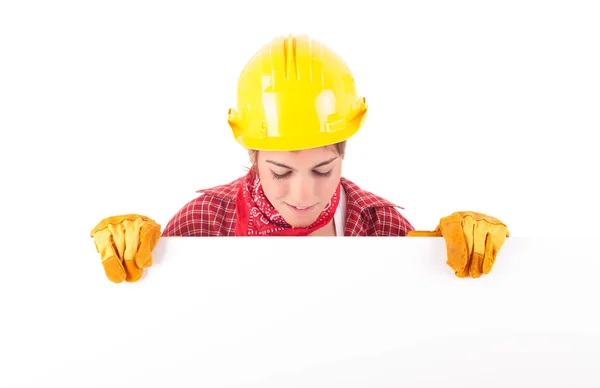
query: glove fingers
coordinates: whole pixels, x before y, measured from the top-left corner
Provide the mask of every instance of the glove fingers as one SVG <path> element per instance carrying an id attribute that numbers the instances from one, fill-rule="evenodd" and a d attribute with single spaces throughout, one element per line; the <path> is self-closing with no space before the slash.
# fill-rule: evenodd
<path id="1" fill-rule="evenodd" d="M 483 273 L 488 274 L 491 270 L 495 262 L 498 253 L 500 249 L 504 243 L 509 233 L 508 229 L 503 225 L 495 225 L 489 234 L 486 242 L 485 255 L 482 268 Z"/>
<path id="2" fill-rule="evenodd" d="M 494 226 L 488 222 L 480 220 L 477 221 L 475 217 L 470 216 L 466 218 L 473 220 L 474 224 L 475 223 L 473 231 L 473 248 L 472 261 L 469 272 L 471 277 L 478 278 L 482 276 L 483 272 L 484 262 L 489 259 L 488 249 L 491 242 L 491 236 Z"/>
<path id="3" fill-rule="evenodd" d="M 455 275 L 460 278 L 464 278 L 468 276 L 469 274 L 469 266 L 465 266 L 465 267 L 459 270 L 455 271 Z"/>
<path id="4" fill-rule="evenodd" d="M 126 277 L 126 273 L 123 267 L 121 257 L 119 256 L 117 248 L 115 247 L 113 237 L 109 230 L 105 229 L 97 232 L 93 235 L 96 248 L 101 257 L 103 267 L 106 275 L 110 281 L 117 283 L 124 281 Z"/>
<path id="5" fill-rule="evenodd" d="M 469 271 L 470 276 L 474 278 L 479 278 L 482 274 L 482 270 L 485 252 L 485 247 L 486 247 L 489 235 L 488 234 L 489 228 L 485 224 L 479 223 L 474 228 L 472 260 Z"/>
<path id="6" fill-rule="evenodd" d="M 139 236 L 140 234 L 140 228 L 144 221 L 141 217 L 134 220 L 124 220 L 122 223 L 125 233 L 124 265 L 127 275 L 127 282 L 134 282 L 140 279 L 144 271 L 136 264 L 136 258 L 140 242 Z"/>
<path id="7" fill-rule="evenodd" d="M 504 242 L 508 233 L 507 228 L 502 224 L 492 224 L 480 221 L 477 225 L 475 231 L 473 258 L 470 271 L 471 277 L 479 277 L 483 274 L 488 274 L 492 269 L 498 251 Z"/>
<path id="8" fill-rule="evenodd" d="M 492 235 L 488 234 L 486 241 L 485 250 L 485 255 L 482 264 L 482 272 L 486 274 L 490 273 L 491 270 L 495 262 L 497 252 L 493 248 Z"/>
<path id="9" fill-rule="evenodd" d="M 134 260 L 129 260 L 131 261 L 124 261 L 124 265 L 126 273 L 126 278 L 124 279 L 128 282 L 135 282 L 139 280 L 142 276 L 143 274 L 143 269 L 138 267 Z"/>
<path id="10" fill-rule="evenodd" d="M 143 221 L 140 217 L 134 221 L 128 220 L 124 220 L 122 224 L 125 231 L 125 246 L 124 253 L 123 257 L 125 262 L 130 262 L 134 260 L 139 246 L 139 232 L 141 225 Z"/>
<path id="11" fill-rule="evenodd" d="M 90 233 L 94 239 L 97 251 L 101 255 L 103 267 L 108 278 L 112 281 L 118 283 L 123 281 L 134 282 L 140 279 L 143 273 L 143 267 L 151 266 L 152 260 L 149 254 L 160 236 L 160 227 L 151 219 L 145 216 L 136 214 L 127 214 L 105 218 L 98 223 Z M 148 232 L 148 225 L 152 226 Z M 148 245 L 151 248 L 148 253 Z M 138 251 L 143 252 L 140 256 Z"/>
<path id="12" fill-rule="evenodd" d="M 475 224 L 469 219 L 465 219 L 467 220 L 463 220 L 461 230 L 463 234 L 464 238 L 464 243 L 466 252 L 464 262 L 463 260 L 461 269 L 456 272 L 456 276 L 463 278 L 467 277 L 471 274 L 471 270 L 474 257 L 473 256 L 473 240 Z"/>
<path id="13" fill-rule="evenodd" d="M 145 222 L 140 229 L 140 243 L 136 258 L 137 265 L 141 268 L 149 267 L 153 264 L 152 256 L 152 252 L 157 244 L 161 236 L 160 225 L 152 222 Z"/>
<path id="14" fill-rule="evenodd" d="M 124 225 L 120 223 L 118 224 L 111 224 L 107 226 L 104 230 L 109 232 L 111 236 L 112 241 L 117 254 L 120 259 L 123 260 L 125 251 L 126 243 L 126 235 Z"/>
<path id="15" fill-rule="evenodd" d="M 472 256 L 472 259 L 469 270 L 469 275 L 473 278 L 479 278 L 482 274 L 483 269 L 484 255 L 479 253 L 474 252 Z"/>
<path id="16" fill-rule="evenodd" d="M 109 280 L 115 283 L 120 283 L 127 279 L 127 274 L 125 269 L 122 264 L 121 260 L 118 258 L 113 256 L 106 260 L 102 262 L 105 273 Z"/>
<path id="17" fill-rule="evenodd" d="M 447 263 L 455 272 L 456 276 L 461 277 L 466 277 L 469 272 L 469 265 L 471 260 L 472 240 L 472 233 L 468 230 L 473 228 L 470 224 L 465 227 L 467 228 L 463 228 L 463 222 L 459 217 L 442 223 L 441 226 L 441 232 L 445 240 L 447 251 Z"/>

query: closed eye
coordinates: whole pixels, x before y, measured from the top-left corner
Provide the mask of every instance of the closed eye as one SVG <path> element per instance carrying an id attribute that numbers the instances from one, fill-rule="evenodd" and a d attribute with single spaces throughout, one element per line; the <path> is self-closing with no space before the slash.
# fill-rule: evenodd
<path id="1" fill-rule="evenodd" d="M 288 172 L 284 174 L 278 174 L 272 171 L 271 171 L 275 179 L 283 179 L 290 175 L 291 173 L 292 172 Z"/>
<path id="2" fill-rule="evenodd" d="M 271 169 L 271 172 L 273 176 L 273 178 L 278 180 L 287 178 L 291 173 L 291 171 L 284 174 L 278 174 L 274 172 Z M 332 172 L 332 170 L 330 170 L 326 172 L 325 173 L 317 171 L 313 171 L 313 173 L 319 177 L 321 177 L 325 178 L 331 176 Z"/>
<path id="3" fill-rule="evenodd" d="M 331 175 L 332 171 L 333 170 L 330 170 L 324 173 L 316 171 L 313 172 L 318 176 L 323 177 L 329 177 Z"/>

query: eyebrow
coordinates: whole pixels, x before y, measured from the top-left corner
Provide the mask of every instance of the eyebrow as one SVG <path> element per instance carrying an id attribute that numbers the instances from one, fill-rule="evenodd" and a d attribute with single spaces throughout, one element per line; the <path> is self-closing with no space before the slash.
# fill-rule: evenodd
<path id="1" fill-rule="evenodd" d="M 318 168 L 329 164 L 336 160 L 339 157 L 337 156 L 313 166 L 313 168 Z M 284 164 L 280 163 L 271 160 L 267 160 L 264 162 L 268 163 L 284 168 L 292 170 L 294 170 L 293 168 Z"/>

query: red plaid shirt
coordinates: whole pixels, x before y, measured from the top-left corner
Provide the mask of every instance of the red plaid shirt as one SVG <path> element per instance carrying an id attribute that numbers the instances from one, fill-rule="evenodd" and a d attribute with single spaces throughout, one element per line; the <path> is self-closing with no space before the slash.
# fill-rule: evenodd
<path id="1" fill-rule="evenodd" d="M 237 179 L 230 183 L 198 191 L 204 194 L 187 203 L 173 216 L 166 226 L 162 234 L 163 237 L 176 236 L 188 236 L 192 237 L 205 236 L 235 236 L 236 197 L 238 184 L 243 177 Z M 372 193 L 361 189 L 357 185 L 345 178 L 341 178 L 341 182 L 346 194 L 345 236 L 404 236 L 414 228 L 396 208 L 396 205 Z"/>

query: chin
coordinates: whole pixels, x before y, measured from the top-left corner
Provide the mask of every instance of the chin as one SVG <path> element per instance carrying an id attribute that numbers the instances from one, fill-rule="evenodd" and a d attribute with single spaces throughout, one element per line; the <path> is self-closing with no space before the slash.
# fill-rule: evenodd
<path id="1" fill-rule="evenodd" d="M 298 228 L 307 227 L 314 223 L 317 219 L 318 218 L 318 214 L 313 216 L 314 215 L 303 217 L 299 217 L 289 213 L 284 215 L 283 214 L 285 221 L 293 227 Z"/>
<path id="2" fill-rule="evenodd" d="M 316 221 L 316 219 L 311 219 L 307 221 L 306 219 L 302 220 L 294 219 L 296 218 L 292 218 L 288 221 L 287 221 L 292 227 L 297 228 L 302 228 L 310 226 L 310 225 Z"/>

